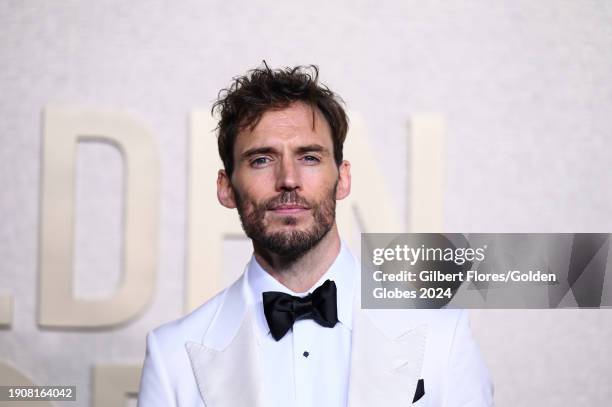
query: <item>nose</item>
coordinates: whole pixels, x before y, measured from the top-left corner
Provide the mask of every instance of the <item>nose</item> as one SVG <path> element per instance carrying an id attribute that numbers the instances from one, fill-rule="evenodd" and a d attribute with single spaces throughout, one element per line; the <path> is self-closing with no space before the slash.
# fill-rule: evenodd
<path id="1" fill-rule="evenodd" d="M 279 191 L 288 190 L 292 190 L 300 188 L 300 177 L 298 169 L 295 162 L 292 160 L 283 158 L 280 164 L 277 172 L 276 183 L 276 190 Z"/>

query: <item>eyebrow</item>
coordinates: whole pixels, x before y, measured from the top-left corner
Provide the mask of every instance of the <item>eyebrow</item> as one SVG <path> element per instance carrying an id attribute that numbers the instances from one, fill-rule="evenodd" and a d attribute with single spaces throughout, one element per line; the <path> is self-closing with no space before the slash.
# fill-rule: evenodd
<path id="1" fill-rule="evenodd" d="M 272 147 L 256 147 L 247 150 L 241 154 L 241 159 L 247 159 L 255 155 L 264 154 L 273 154 L 279 151 Z M 318 152 L 324 154 L 329 154 L 329 150 L 323 146 L 318 144 L 313 144 L 309 145 L 301 146 L 296 149 L 296 154 L 302 154 L 310 152 Z"/>
<path id="2" fill-rule="evenodd" d="M 260 154 L 266 154 L 275 153 L 276 151 L 274 148 L 270 147 L 256 147 L 247 150 L 241 154 L 241 158 L 243 159 L 247 159 L 252 156 Z"/>
<path id="3" fill-rule="evenodd" d="M 312 144 L 310 145 L 302 146 L 297 149 L 297 153 L 300 154 L 311 152 L 318 152 L 323 154 L 327 154 L 329 153 L 328 149 L 321 145 L 317 144 Z"/>

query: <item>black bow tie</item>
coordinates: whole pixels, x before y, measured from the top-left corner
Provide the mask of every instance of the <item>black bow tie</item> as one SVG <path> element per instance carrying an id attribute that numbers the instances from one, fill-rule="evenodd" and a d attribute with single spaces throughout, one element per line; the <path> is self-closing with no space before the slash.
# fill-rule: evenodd
<path id="1" fill-rule="evenodd" d="M 323 284 L 305 297 L 299 297 L 280 292 L 263 292 L 263 303 L 265 316 L 272 335 L 276 341 L 280 340 L 288 331 L 293 325 L 296 320 L 311 318 L 322 326 L 332 328 L 338 321 L 337 315 L 336 294 L 336 286 L 334 282 L 330 280 L 326 280 Z"/>

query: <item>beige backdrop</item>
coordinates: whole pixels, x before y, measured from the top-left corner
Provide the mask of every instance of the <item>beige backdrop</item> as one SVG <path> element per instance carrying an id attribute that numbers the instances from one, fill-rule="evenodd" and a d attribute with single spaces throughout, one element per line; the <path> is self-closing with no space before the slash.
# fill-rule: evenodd
<path id="1" fill-rule="evenodd" d="M 612 8 L 610 2 L 540 1 L 476 1 L 310 2 L 294 6 L 278 2 L 132 1 L 0 1 L 0 343 L 0 383 L 77 384 L 77 406 L 118 406 L 135 393 L 146 331 L 179 316 L 237 276 L 249 255 L 248 242 L 241 238 L 236 215 L 215 205 L 212 182 L 218 165 L 208 110 L 218 91 L 235 76 L 265 60 L 273 67 L 309 63 L 319 64 L 323 80 L 346 99 L 352 124 L 347 156 L 353 163 L 356 188 L 350 201 L 340 204 L 342 234 L 353 244 L 361 231 L 530 232 L 612 232 L 612 175 L 609 164 L 612 143 Z M 472 311 L 473 329 L 494 377 L 498 406 L 607 406 L 612 396 L 612 310 Z"/>

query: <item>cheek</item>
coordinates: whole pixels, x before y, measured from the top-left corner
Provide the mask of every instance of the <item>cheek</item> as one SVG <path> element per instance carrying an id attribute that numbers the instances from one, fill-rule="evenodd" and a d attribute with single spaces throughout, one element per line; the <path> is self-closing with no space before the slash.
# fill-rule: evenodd
<path id="1" fill-rule="evenodd" d="M 238 185 L 236 192 L 241 191 L 238 193 L 239 197 L 239 203 L 243 210 L 250 213 L 256 210 L 258 205 L 261 205 L 264 200 L 265 200 L 265 196 L 262 192 L 262 188 L 259 187 L 260 183 L 254 183 L 247 186 L 242 186 Z"/>
<path id="2" fill-rule="evenodd" d="M 268 189 L 274 189 L 274 181 L 273 172 L 269 170 L 260 170 L 241 171 L 240 175 L 237 175 L 232 181 L 237 190 L 241 191 L 241 196 L 257 200 L 269 192 Z"/>
<path id="3" fill-rule="evenodd" d="M 333 188 L 338 178 L 338 173 L 332 169 L 329 170 L 313 173 L 306 174 L 304 178 L 303 177 L 304 189 L 306 191 L 310 191 L 314 195 L 320 198 L 328 195 L 328 191 Z"/>

